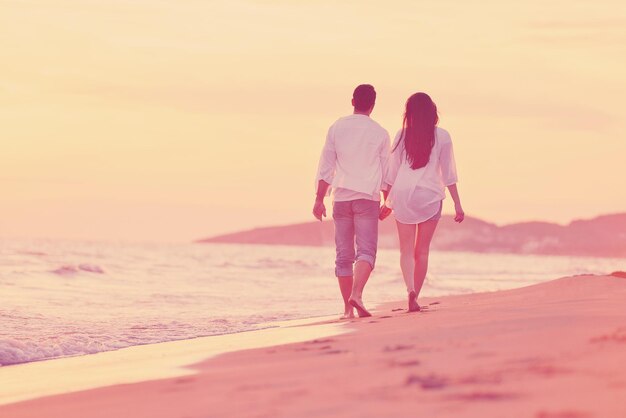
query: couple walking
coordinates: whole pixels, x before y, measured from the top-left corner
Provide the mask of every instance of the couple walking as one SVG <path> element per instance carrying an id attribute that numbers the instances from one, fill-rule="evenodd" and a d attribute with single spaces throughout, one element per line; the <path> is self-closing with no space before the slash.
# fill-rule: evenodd
<path id="1" fill-rule="evenodd" d="M 378 222 L 394 212 L 400 245 L 400 264 L 408 295 L 408 311 L 415 312 L 420 310 L 417 300 L 427 272 L 430 244 L 440 217 L 446 186 L 454 202 L 456 213 L 455 222 L 463 222 L 464 214 L 456 186 L 457 176 L 451 139 L 447 131 L 437 126 L 438 118 L 436 105 L 426 93 L 416 93 L 407 100 L 403 123 L 391 146 L 388 132 L 370 117 L 375 105 L 376 93 L 372 85 L 359 85 L 354 91 L 352 101 L 354 114 L 338 119 L 330 128 L 321 155 L 317 176 L 317 192 L 312 214 L 321 221 L 326 214 L 324 199 L 332 191 L 336 249 L 335 271 L 345 306 L 344 318 L 353 318 L 355 308 L 360 317 L 371 316 L 362 300 L 363 290 L 375 265 L 378 236 Z"/>

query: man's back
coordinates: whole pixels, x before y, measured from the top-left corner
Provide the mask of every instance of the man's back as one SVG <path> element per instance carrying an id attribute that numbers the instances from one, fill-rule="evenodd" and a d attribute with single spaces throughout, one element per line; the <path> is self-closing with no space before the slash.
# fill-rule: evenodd
<path id="1" fill-rule="evenodd" d="M 353 114 L 339 119 L 329 129 L 320 164 L 318 179 L 322 179 L 331 184 L 334 189 L 344 189 L 370 195 L 378 195 L 381 189 L 383 177 L 387 165 L 389 150 L 389 136 L 386 130 L 367 115 Z"/>

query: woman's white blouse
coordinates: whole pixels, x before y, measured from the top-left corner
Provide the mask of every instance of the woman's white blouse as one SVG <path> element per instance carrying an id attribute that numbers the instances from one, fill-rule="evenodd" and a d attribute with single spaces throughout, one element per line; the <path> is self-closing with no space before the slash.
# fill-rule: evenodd
<path id="1" fill-rule="evenodd" d="M 445 187 L 455 184 L 458 180 L 451 138 L 448 132 L 436 126 L 435 141 L 428 164 L 421 168 L 413 170 L 406 158 L 403 141 L 398 145 L 402 131 L 398 131 L 395 138 L 385 183 L 391 188 L 386 205 L 393 209 L 394 216 L 400 223 L 415 224 L 423 222 L 433 217 L 439 211 L 440 203 L 445 197 Z"/>

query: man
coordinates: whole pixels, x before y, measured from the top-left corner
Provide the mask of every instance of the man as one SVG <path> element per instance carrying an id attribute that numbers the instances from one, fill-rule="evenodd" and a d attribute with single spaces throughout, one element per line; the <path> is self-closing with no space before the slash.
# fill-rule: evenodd
<path id="1" fill-rule="evenodd" d="M 333 217 L 335 228 L 336 256 L 335 270 L 345 307 L 344 318 L 354 318 L 353 308 L 356 308 L 359 317 L 371 316 L 363 303 L 362 296 L 363 290 L 375 265 L 378 236 L 378 219 L 380 211 L 380 195 L 389 159 L 390 143 L 388 132 L 370 117 L 375 104 L 376 94 L 374 87 L 370 85 L 359 85 L 354 91 L 352 101 L 354 109 L 353 114 L 339 119 L 329 129 L 318 167 L 316 200 L 313 209 L 314 216 L 321 221 L 326 214 L 324 199 L 332 186 L 333 196 Z"/>

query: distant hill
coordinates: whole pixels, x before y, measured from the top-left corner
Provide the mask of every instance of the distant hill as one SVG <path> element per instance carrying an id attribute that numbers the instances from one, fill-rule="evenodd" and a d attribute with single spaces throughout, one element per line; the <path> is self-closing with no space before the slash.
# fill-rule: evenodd
<path id="1" fill-rule="evenodd" d="M 590 256 L 603 257 L 626 257 L 626 213 L 601 216 L 586 220 L 576 220 L 565 226 L 546 222 L 528 222 L 499 226 L 468 216 L 462 224 L 455 224 L 452 216 L 443 216 L 433 241 L 433 248 L 442 251 L 458 251 L 553 255 Z M 311 246 L 334 246 L 333 222 L 324 221 L 260 228 L 198 240 L 199 243 L 232 243 Z M 379 246 L 383 248 L 397 248 L 396 224 L 391 217 L 380 224 Z"/>

